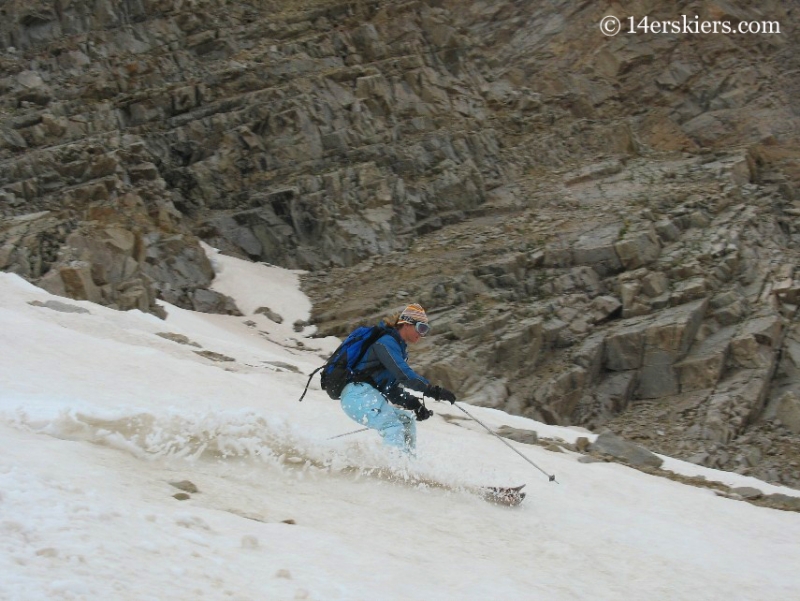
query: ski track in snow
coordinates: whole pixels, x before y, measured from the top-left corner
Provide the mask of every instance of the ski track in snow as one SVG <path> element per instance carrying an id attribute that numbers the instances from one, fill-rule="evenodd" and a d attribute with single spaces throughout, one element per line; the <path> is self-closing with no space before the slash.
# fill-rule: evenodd
<path id="1" fill-rule="evenodd" d="M 264 362 L 280 362 L 308 374 L 337 343 L 329 339 L 303 339 L 318 352 L 301 350 L 290 324 L 306 317 L 291 272 L 215 256 L 225 290 L 251 311 L 262 305 L 285 312 L 283 325 L 256 314 L 240 318 L 198 315 L 169 306 L 167 322 L 135 311 L 121 313 L 79 301 L 56 300 L 89 310 L 88 314 L 65 313 L 27 303 L 56 299 L 11 274 L 0 275 L 0 598 L 9 601 L 260 599 L 380 600 L 385 601 L 639 599 L 712 601 L 792 599 L 800 588 L 800 516 L 718 497 L 711 491 L 649 476 L 615 464 L 579 464 L 574 455 L 513 443 L 515 447 L 559 478 L 551 483 L 472 421 L 434 418 L 418 425 L 418 459 L 402 460 L 388 454 L 373 431 L 330 440 L 357 427 L 314 384 L 303 404 L 295 402 L 307 378 Z M 582 433 L 472 406 L 469 410 L 491 427 L 506 424 L 569 440 Z M 529 497 L 516 509 L 490 505 L 469 492 L 474 486 L 523 484 Z M 676 469 L 788 494 L 799 493 L 671 460 Z M 234 362 L 214 363 L 193 353 L 198 349 L 156 336 L 165 331 L 182 334 L 205 349 L 233 357 Z M 188 479 L 200 489 L 183 502 L 172 497 L 180 491 L 169 483 Z M 454 408 L 436 403 L 435 412 L 463 418 Z"/>

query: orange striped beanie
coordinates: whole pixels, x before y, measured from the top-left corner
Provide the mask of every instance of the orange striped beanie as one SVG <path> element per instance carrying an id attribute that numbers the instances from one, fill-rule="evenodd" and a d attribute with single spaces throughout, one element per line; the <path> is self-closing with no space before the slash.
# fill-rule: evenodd
<path id="1" fill-rule="evenodd" d="M 429 320 L 424 309 L 418 304 L 410 304 L 400 314 L 396 323 L 405 323 L 414 324 L 419 322 L 428 324 Z"/>

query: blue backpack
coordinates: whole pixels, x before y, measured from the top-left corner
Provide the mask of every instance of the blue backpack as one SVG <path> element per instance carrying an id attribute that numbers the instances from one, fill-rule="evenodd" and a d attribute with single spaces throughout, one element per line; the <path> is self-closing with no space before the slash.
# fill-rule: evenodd
<path id="1" fill-rule="evenodd" d="M 303 400 L 312 378 L 317 372 L 322 371 L 320 378 L 322 387 L 331 399 L 339 399 L 344 388 L 349 382 L 360 381 L 367 375 L 363 372 L 358 372 L 354 369 L 361 361 L 372 344 L 373 344 L 388 331 L 382 326 L 360 326 L 351 332 L 334 352 L 324 365 L 312 372 L 299 401 Z"/>

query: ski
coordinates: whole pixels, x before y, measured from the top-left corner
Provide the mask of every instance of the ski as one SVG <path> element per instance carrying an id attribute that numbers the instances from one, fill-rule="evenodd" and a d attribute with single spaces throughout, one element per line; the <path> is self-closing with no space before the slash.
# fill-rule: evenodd
<path id="1" fill-rule="evenodd" d="M 484 487 L 482 490 L 482 495 L 485 500 L 499 505 L 512 506 L 517 506 L 525 499 L 526 493 L 522 492 L 522 488 L 524 488 L 525 484 L 515 487 Z"/>

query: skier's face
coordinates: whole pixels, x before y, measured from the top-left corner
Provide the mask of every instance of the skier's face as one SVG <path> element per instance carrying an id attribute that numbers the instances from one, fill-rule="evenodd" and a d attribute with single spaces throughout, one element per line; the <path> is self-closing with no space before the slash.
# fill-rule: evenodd
<path id="1" fill-rule="evenodd" d="M 403 323 L 398 330 L 402 339 L 408 344 L 414 344 L 418 342 L 422 337 L 413 324 Z"/>

